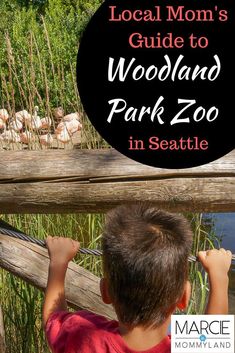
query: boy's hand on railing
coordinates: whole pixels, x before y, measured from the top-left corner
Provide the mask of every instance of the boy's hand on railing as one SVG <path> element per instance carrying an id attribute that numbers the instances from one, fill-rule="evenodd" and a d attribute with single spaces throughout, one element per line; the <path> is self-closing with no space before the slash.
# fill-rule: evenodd
<path id="1" fill-rule="evenodd" d="M 199 252 L 198 256 L 201 263 L 205 270 L 208 272 L 210 288 L 208 302 L 206 309 L 206 314 L 220 315 L 224 315 L 228 314 L 228 287 L 229 283 L 228 272 L 230 268 L 232 260 L 232 253 L 222 248 L 219 250 L 214 249 L 207 251 L 203 251 Z"/>
<path id="2" fill-rule="evenodd" d="M 53 237 L 49 236 L 46 240 L 46 245 L 48 249 L 50 260 L 49 268 L 48 279 L 43 309 L 43 322 L 45 327 L 49 317 L 53 312 L 61 310 L 67 310 L 65 295 L 65 278 L 68 265 L 69 261 L 71 261 L 77 253 L 80 245 L 79 242 L 75 241 L 70 238 L 57 237 Z"/>
<path id="3" fill-rule="evenodd" d="M 61 263 L 65 263 L 66 264 L 73 259 L 79 250 L 80 244 L 79 242 L 71 239 L 72 238 L 57 237 L 53 237 L 49 236 L 46 240 L 46 246 L 47 246 L 51 262 Z"/>
<path id="4" fill-rule="evenodd" d="M 232 260 L 232 255 L 231 251 L 222 248 L 218 250 L 214 249 L 206 251 L 200 251 L 198 255 L 200 261 L 205 270 L 208 272 L 209 276 L 214 276 L 226 275 L 227 277 L 227 274 L 230 268 Z"/>

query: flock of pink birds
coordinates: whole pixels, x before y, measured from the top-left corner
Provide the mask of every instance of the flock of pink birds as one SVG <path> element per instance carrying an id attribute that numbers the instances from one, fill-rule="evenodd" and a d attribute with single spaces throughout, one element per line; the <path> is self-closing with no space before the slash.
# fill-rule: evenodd
<path id="1" fill-rule="evenodd" d="M 11 143 L 19 143 L 28 144 L 34 142 L 38 136 L 40 144 L 48 147 L 52 146 L 54 139 L 51 132 L 53 129 L 55 138 L 59 141 L 64 144 L 68 143 L 76 132 L 81 130 L 82 126 L 79 113 L 77 112 L 66 115 L 65 116 L 62 108 L 56 108 L 54 112 L 55 119 L 58 125 L 55 129 L 52 126 L 52 121 L 50 117 L 41 118 L 38 114 L 39 110 L 38 105 L 34 109 L 34 113 L 32 114 L 25 110 L 20 111 L 15 113 L 13 117 L 11 117 L 6 109 L 0 109 L 0 131 L 3 131 L 0 135 L 0 141 Z"/>

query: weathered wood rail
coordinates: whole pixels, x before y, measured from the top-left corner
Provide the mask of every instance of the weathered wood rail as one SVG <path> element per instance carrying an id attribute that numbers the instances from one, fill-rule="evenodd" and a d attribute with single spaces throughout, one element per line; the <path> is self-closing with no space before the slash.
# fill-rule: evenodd
<path id="1" fill-rule="evenodd" d="M 19 277 L 38 288 L 44 290 L 46 286 L 49 262 L 48 251 L 42 247 L 24 241 L 0 234 L 0 266 L 6 270 Z M 72 262 L 70 262 L 66 277 L 66 298 L 69 306 L 73 307 L 75 309 L 85 309 L 105 316 L 108 318 L 114 318 L 115 316 L 114 312 L 111 306 L 103 303 L 100 296 L 99 285 L 99 278 L 95 276 L 90 272 Z"/>
<path id="2" fill-rule="evenodd" d="M 84 212 L 103 212 L 120 203 L 129 203 L 137 200 L 154 202 L 158 206 L 173 211 L 223 212 L 235 211 L 235 150 L 221 159 L 209 164 L 195 168 L 180 170 L 169 170 L 149 167 L 130 160 L 114 150 L 75 150 L 71 151 L 12 151 L 0 153 L 0 213 L 61 213 Z"/>

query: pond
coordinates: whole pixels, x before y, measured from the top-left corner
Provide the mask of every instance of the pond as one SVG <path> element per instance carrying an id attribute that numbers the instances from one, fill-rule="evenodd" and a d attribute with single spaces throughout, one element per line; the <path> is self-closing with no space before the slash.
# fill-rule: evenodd
<path id="1" fill-rule="evenodd" d="M 206 218 L 210 218 L 212 221 L 213 226 L 212 226 L 215 233 L 221 240 L 221 247 L 231 250 L 234 255 L 235 251 L 235 213 L 219 213 L 221 214 L 215 213 L 217 214 L 205 214 Z M 234 261 L 230 273 L 229 299 L 230 313 L 235 315 L 235 263 Z"/>

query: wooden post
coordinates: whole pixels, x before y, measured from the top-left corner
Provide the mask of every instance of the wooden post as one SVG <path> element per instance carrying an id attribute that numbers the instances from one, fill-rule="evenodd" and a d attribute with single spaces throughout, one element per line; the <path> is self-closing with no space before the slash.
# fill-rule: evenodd
<path id="1" fill-rule="evenodd" d="M 4 353 L 6 352 L 5 339 L 5 333 L 4 326 L 3 315 L 1 305 L 0 308 L 0 353 Z"/>
<path id="2" fill-rule="evenodd" d="M 130 203 L 134 201 L 151 201 L 158 207 L 177 212 L 185 211 L 200 212 L 235 212 L 235 151 L 220 159 L 210 164 L 195 168 L 180 170 L 169 170 L 149 167 L 130 160 L 114 150 L 90 150 L 54 151 L 5 151 L 0 153 L 0 157 L 2 168 L 0 168 L 0 205 L 1 213 L 62 213 L 85 212 L 103 212 L 121 203 Z"/>
<path id="3" fill-rule="evenodd" d="M 48 250 L 41 247 L 21 240 L 16 239 L 0 234 L 0 267 L 1 267 L 31 284 L 42 290 L 46 288 L 49 261 Z M 94 275 L 90 272 L 72 262 L 70 262 L 66 278 L 66 298 L 69 306 L 73 307 L 75 309 L 85 309 L 100 314 L 109 318 L 114 318 L 115 316 L 112 306 L 103 304 L 100 294 L 99 287 L 99 278 Z"/>

